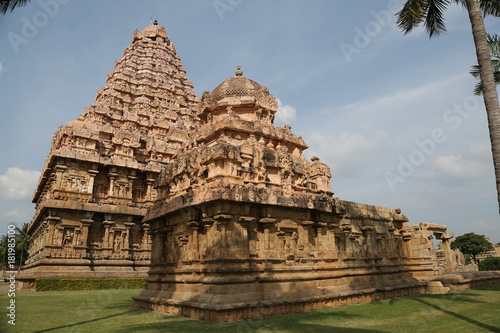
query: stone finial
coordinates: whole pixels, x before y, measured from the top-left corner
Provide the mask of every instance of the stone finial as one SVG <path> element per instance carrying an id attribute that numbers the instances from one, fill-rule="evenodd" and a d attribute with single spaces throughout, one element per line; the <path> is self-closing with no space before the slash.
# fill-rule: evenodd
<path id="1" fill-rule="evenodd" d="M 241 66 L 237 66 L 237 68 L 236 73 L 235 71 L 236 76 L 241 76 L 243 75 L 243 71 L 241 70 Z"/>

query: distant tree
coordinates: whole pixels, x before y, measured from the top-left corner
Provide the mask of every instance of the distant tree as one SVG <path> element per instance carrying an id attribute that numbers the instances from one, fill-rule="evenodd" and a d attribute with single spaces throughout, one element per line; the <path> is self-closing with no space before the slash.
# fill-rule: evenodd
<path id="1" fill-rule="evenodd" d="M 494 249 L 493 245 L 482 235 L 478 235 L 474 233 L 468 233 L 457 237 L 451 244 L 451 249 L 458 249 L 464 254 L 470 255 L 476 265 L 477 263 L 476 256 L 481 253 Z"/>
<path id="2" fill-rule="evenodd" d="M 9 10 L 11 12 L 17 7 L 21 7 L 26 5 L 30 0 L 0 0 L 0 11 L 2 14 L 6 14 Z"/>
<path id="3" fill-rule="evenodd" d="M 28 233 L 28 223 L 24 223 L 21 228 L 17 227 L 15 228 L 16 232 L 16 248 L 19 254 L 18 256 L 19 258 L 19 267 L 21 267 L 28 256 L 30 243 L 30 236 Z"/>
<path id="4" fill-rule="evenodd" d="M 0 254 L 1 260 L 0 258 L 1 266 L 1 270 L 3 270 L 6 261 L 8 250 L 8 239 L 7 235 L 2 235 L 0 238 Z"/>
<path id="5" fill-rule="evenodd" d="M 487 39 L 490 50 L 491 56 L 491 60 L 493 71 L 496 86 L 500 84 L 500 36 L 496 34 L 487 34 Z M 483 91 L 483 85 L 480 79 L 480 68 L 477 64 L 473 66 L 470 72 L 471 75 L 478 80 L 474 90 L 474 95 L 481 95 Z"/>
<path id="6" fill-rule="evenodd" d="M 482 260 L 478 265 L 478 267 L 480 271 L 496 271 L 500 270 L 500 257 L 494 257 L 490 256 Z"/>

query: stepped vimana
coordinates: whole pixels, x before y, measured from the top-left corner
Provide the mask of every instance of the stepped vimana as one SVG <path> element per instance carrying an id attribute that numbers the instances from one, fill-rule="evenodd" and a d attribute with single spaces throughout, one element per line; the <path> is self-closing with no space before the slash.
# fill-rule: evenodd
<path id="1" fill-rule="evenodd" d="M 400 210 L 345 201 L 333 196 L 330 185 L 331 169 L 316 157 L 307 160 L 302 153 L 309 146 L 287 126 L 275 127 L 273 123 L 278 103 L 267 88 L 245 77 L 239 65 L 235 76 L 227 79 L 210 92 L 206 91 L 198 99 L 164 27 L 155 23 L 141 32 L 135 31 L 132 40 L 97 94 L 94 103 L 76 119 L 59 128 L 53 136 L 51 149 L 33 198 L 37 208 L 28 230 L 32 240 L 29 258 L 18 279 L 26 287 L 33 286 L 38 278 L 146 278 L 146 288 L 134 298 L 137 307 L 216 322 L 229 321 L 310 310 L 429 291 L 431 287 L 446 289 L 439 281 L 429 282 L 444 273 L 460 270 L 462 261 L 459 253 L 450 250 L 449 241 L 453 236 L 444 225 L 429 223 L 410 225 Z M 434 249 L 434 238 L 442 241 L 440 250 Z"/>

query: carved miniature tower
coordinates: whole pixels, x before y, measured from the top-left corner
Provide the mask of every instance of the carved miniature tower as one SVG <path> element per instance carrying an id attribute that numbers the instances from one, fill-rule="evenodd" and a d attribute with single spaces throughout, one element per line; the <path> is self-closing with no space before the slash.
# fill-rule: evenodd
<path id="1" fill-rule="evenodd" d="M 164 168 L 155 184 L 159 198 L 144 218 L 150 225 L 152 237 L 152 257 L 147 286 L 135 299 L 136 306 L 215 322 L 230 321 L 302 311 L 340 304 L 348 298 L 356 302 L 389 296 L 376 290 L 418 292 L 420 285 L 408 271 L 402 231 L 407 227 L 407 219 L 398 210 L 343 201 L 333 197 L 330 187 L 331 169 L 315 157 L 309 162 L 301 153 L 307 146 L 302 138 L 292 133 L 290 126 L 274 127 L 273 122 L 278 103 L 265 87 L 243 76 L 239 67 L 235 76 L 224 81 L 211 92 L 204 92 L 202 101 L 201 127 L 176 155 L 173 162 Z"/>
<path id="2" fill-rule="evenodd" d="M 199 102 L 173 45 L 168 38 L 164 26 L 159 26 L 155 23 L 140 32 L 134 31 L 132 44 L 125 49 L 123 57 L 118 60 L 114 69 L 107 77 L 106 83 L 97 93 L 94 103 L 77 119 L 59 128 L 53 137 L 51 149 L 33 198 L 36 208 L 35 216 L 29 226 L 32 242 L 26 268 L 21 275 L 22 279 L 65 277 L 145 277 L 150 258 L 149 225 L 141 222 L 146 210 L 157 197 L 156 191 L 152 186 L 162 166 L 172 161 L 172 157 L 197 127 Z"/>

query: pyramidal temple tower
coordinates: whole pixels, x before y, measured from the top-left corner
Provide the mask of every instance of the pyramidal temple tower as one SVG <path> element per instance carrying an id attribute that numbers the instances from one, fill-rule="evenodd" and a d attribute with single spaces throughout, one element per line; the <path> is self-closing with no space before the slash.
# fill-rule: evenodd
<path id="1" fill-rule="evenodd" d="M 122 57 L 116 63 L 114 70 L 107 76 L 106 83 L 97 93 L 94 103 L 76 119 L 59 128 L 53 137 L 50 152 L 33 198 L 36 208 L 36 213 L 29 226 L 32 242 L 29 258 L 23 276 L 35 278 L 54 277 L 145 277 L 150 257 L 151 246 L 148 235 L 149 225 L 141 221 L 147 209 L 158 196 L 152 185 L 163 166 L 171 162 L 173 157 L 197 126 L 199 103 L 173 44 L 169 39 L 164 27 L 155 24 L 146 28 L 141 32 L 135 31 L 131 45 L 127 46 Z"/>

